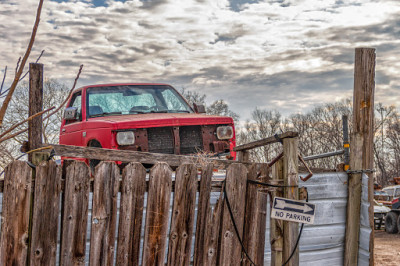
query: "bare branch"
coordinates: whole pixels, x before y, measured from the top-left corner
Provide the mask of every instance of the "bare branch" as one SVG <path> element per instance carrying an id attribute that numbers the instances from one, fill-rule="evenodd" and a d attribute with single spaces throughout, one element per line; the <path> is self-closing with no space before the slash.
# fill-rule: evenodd
<path id="1" fill-rule="evenodd" d="M 35 62 L 35 63 L 39 63 L 38 62 L 44 53 L 46 51 L 44 50 L 43 49 L 41 53 Z M 22 80 L 28 75 L 29 71 L 28 71 L 18 80 L 21 81 Z"/>
<path id="2" fill-rule="evenodd" d="M 4 139 L 0 139 L 0 143 L 4 142 L 5 141 L 13 138 L 29 130 L 27 129 L 29 128 L 25 128 L 25 129 L 19 131 L 13 134 L 3 138 Z"/>
<path id="3" fill-rule="evenodd" d="M 18 59 L 15 71 L 16 76 L 17 75 L 19 67 L 19 65 L 21 61 L 21 57 L 18 58 L 20 59 Z"/>
<path id="4" fill-rule="evenodd" d="M 2 82 L 0 89 L 0 95 L 1 97 L 1 93 L 3 89 L 4 83 L 6 77 L 7 71 L 7 67 L 6 65 L 4 72 L 4 74 Z"/>
<path id="5" fill-rule="evenodd" d="M 36 20 L 33 28 L 30 41 L 26 52 L 19 67 L 9 91 L 6 98 L 5 98 L 1 108 L 0 111 L 0 127 L 1 129 L 2 125 L 7 108 L 18 83 L 21 75 L 23 71 L 25 65 L 28 59 L 35 40 L 36 35 L 38 27 L 40 21 L 40 17 L 43 4 L 43 0 L 40 0 L 39 3 L 36 16 Z"/>
<path id="6" fill-rule="evenodd" d="M 3 83 L 0 90 L 0 98 L 6 97 L 6 95 L 5 94 L 11 89 L 9 88 L 3 92 L 1 92 L 3 87 Z M 36 64 L 39 61 L 45 51 L 46 50 L 42 50 L 41 54 L 39 56 L 35 62 Z M 29 72 L 28 70 L 19 80 L 20 81 L 21 81 L 26 77 Z M 3 82 L 4 83 L 5 76 L 4 75 Z M 7 66 L 6 68 L 5 72 L 7 70 Z"/>
<path id="7" fill-rule="evenodd" d="M 75 88 L 77 81 L 78 80 L 82 70 L 83 66 L 83 64 L 82 64 L 75 79 L 73 86 L 68 95 L 65 99 L 60 105 L 59 107 L 58 107 L 52 112 L 46 116 L 43 120 L 45 120 L 47 119 L 56 113 L 65 105 L 67 101 L 70 97 L 72 93 Z"/>
<path id="8" fill-rule="evenodd" d="M 15 129 L 21 125 L 35 118 L 36 117 L 41 115 L 45 113 L 50 111 L 56 107 L 52 107 L 50 108 L 45 110 L 37 113 L 18 123 L 11 127 L 1 134 L 0 135 L 0 144 L 3 140 L 2 138 Z"/>

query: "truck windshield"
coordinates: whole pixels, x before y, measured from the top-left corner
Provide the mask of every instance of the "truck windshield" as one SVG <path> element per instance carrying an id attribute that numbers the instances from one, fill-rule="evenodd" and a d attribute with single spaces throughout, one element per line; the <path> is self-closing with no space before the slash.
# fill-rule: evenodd
<path id="1" fill-rule="evenodd" d="M 87 109 L 88 117 L 95 117 L 113 115 L 135 114 L 156 113 L 192 113 L 193 111 L 183 98 L 178 94 L 174 88 L 166 85 L 124 85 L 120 86 L 93 87 L 87 89 Z"/>

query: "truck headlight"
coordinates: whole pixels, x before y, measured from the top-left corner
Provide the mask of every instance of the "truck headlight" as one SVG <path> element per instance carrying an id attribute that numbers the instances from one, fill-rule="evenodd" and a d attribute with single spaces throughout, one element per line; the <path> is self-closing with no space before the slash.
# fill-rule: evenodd
<path id="1" fill-rule="evenodd" d="M 117 132 L 116 138 L 118 145 L 124 146 L 125 145 L 130 145 L 134 144 L 135 141 L 135 137 L 134 132 L 130 131 L 124 131 L 120 132 Z"/>
<path id="2" fill-rule="evenodd" d="M 218 139 L 222 140 L 231 139 L 233 138 L 233 130 L 232 126 L 221 126 L 217 128 L 217 135 Z"/>

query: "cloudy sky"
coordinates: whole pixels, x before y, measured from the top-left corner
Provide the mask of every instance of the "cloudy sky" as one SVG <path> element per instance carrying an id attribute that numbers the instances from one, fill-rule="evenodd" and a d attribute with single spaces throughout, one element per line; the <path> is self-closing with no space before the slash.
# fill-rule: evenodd
<path id="1" fill-rule="evenodd" d="M 45 0 L 41 21 L 30 62 L 35 61 L 41 50 L 46 50 L 41 62 L 45 65 L 45 77 L 58 79 L 71 86 L 81 63 L 84 67 L 78 86 L 90 84 L 122 82 L 166 82 L 179 89 L 184 88 L 206 94 L 208 103 L 221 98 L 228 102 L 232 110 L 240 114 L 242 119 L 248 118 L 255 107 L 278 110 L 284 114 L 307 111 L 318 103 L 335 101 L 352 96 L 354 52 L 355 47 L 375 47 L 377 56 L 376 77 L 376 100 L 388 104 L 397 104 L 400 99 L 400 1 L 392 0 L 195 0 Z M 26 50 L 35 17 L 38 0 L 0 0 L 0 67 L 3 74 L 5 65 L 9 68 L 7 79 L 8 85 L 12 80 L 17 60 Z"/>

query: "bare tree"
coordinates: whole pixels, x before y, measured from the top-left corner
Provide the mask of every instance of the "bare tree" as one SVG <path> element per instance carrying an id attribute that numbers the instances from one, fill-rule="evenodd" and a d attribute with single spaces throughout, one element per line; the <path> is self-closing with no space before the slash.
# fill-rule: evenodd
<path id="1" fill-rule="evenodd" d="M 247 121 L 244 127 L 238 130 L 237 136 L 238 140 L 238 144 L 242 144 L 261 139 L 271 136 L 282 131 L 282 127 L 283 125 L 281 120 L 282 118 L 281 114 L 277 111 L 262 110 L 257 108 L 252 112 L 252 121 Z M 273 144 L 251 150 L 250 155 L 251 160 L 261 162 L 266 162 L 270 161 L 281 152 L 280 144 Z"/>
<path id="2" fill-rule="evenodd" d="M 212 115 L 227 116 L 232 117 L 232 119 L 236 122 L 238 122 L 239 118 L 239 115 L 235 113 L 231 110 L 230 109 L 228 105 L 224 100 L 220 99 L 213 102 L 210 106 L 206 108 L 206 113 Z"/>
<path id="3" fill-rule="evenodd" d="M 198 104 L 202 104 L 205 105 L 206 94 L 201 94 L 195 91 L 191 91 L 186 89 L 187 88 L 182 88 L 180 92 L 181 94 L 192 107 L 194 103 Z"/>
<path id="4" fill-rule="evenodd" d="M 0 168 L 2 168 L 10 162 L 22 154 L 20 148 L 23 142 L 28 139 L 25 123 L 16 123 L 16 121 L 25 121 L 28 116 L 29 90 L 29 84 L 26 82 L 22 82 L 16 89 L 13 97 L 8 108 L 8 111 L 4 119 L 4 124 L 9 125 L 16 125 L 7 129 L 9 135 L 13 136 L 13 133 L 22 131 L 22 133 L 10 138 L 9 141 L 4 141 L 0 143 L 1 150 L 0 154 L 6 157 L 0 162 Z M 55 106 L 60 106 L 62 102 L 69 90 L 67 86 L 54 79 L 46 79 L 44 82 L 44 96 L 43 103 L 44 109 L 49 109 Z M 60 108 L 56 113 L 48 118 L 43 120 L 43 139 L 45 143 L 58 143 L 59 131 L 63 112 Z M 5 135 L 4 130 L 0 130 L 0 136 Z"/>

